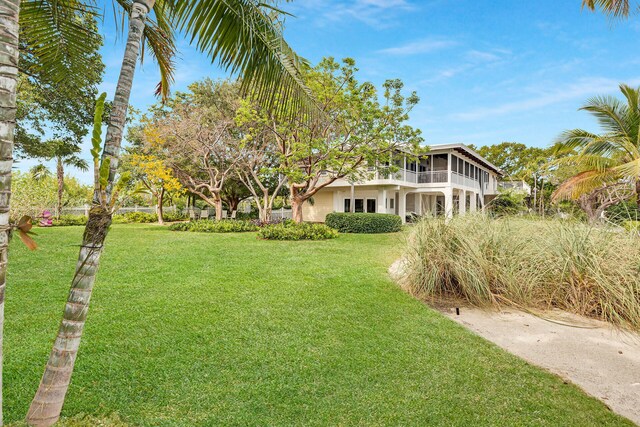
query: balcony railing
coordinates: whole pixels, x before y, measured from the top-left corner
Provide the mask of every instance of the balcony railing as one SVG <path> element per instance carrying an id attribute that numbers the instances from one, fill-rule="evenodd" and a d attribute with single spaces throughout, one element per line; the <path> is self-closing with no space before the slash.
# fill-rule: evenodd
<path id="1" fill-rule="evenodd" d="M 452 172 L 452 183 L 462 185 L 473 188 L 480 189 L 480 185 L 479 181 L 476 180 L 465 176 L 457 172 Z"/>
<path id="2" fill-rule="evenodd" d="M 445 171 L 436 171 L 418 172 L 418 179 L 417 183 L 448 183 L 448 171 L 444 170 Z"/>
<path id="3" fill-rule="evenodd" d="M 382 168 L 378 170 L 376 177 L 378 179 L 388 179 L 413 183 L 421 183 L 419 184 L 428 183 L 444 183 L 448 182 L 448 173 L 446 170 L 438 171 L 432 171 L 418 172 L 402 169 L 392 172 L 388 169 Z"/>

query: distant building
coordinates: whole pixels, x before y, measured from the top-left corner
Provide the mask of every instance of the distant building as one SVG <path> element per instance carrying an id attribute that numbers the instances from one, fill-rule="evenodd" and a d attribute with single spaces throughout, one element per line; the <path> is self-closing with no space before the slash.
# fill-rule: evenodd
<path id="1" fill-rule="evenodd" d="M 371 179 L 353 183 L 343 179 L 334 182 L 316 193 L 313 204 L 305 203 L 302 214 L 306 221 L 324 222 L 327 214 L 334 212 L 351 212 L 352 204 L 355 212 L 397 214 L 405 221 L 409 214 L 422 215 L 427 214 L 451 216 L 481 209 L 498 194 L 498 181 L 503 175 L 501 170 L 464 144 L 447 144 L 431 146 L 431 151 L 415 160 L 401 152 L 395 153 L 392 160 L 395 171 L 391 171 L 388 166 L 380 165 L 375 168 L 374 175 Z"/>
<path id="2" fill-rule="evenodd" d="M 498 188 L 505 190 L 513 190 L 517 191 L 522 192 L 530 196 L 532 192 L 532 187 L 523 180 L 502 180 L 498 182 Z"/>

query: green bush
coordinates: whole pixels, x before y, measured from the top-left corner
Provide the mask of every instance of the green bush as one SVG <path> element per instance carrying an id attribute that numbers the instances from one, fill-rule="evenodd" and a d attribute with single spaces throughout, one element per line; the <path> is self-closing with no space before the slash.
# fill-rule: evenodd
<path id="1" fill-rule="evenodd" d="M 315 224 L 307 223 L 297 224 L 289 221 L 278 224 L 263 226 L 258 233 L 258 237 L 267 240 L 319 240 L 332 239 L 338 237 L 338 233 L 335 229 L 323 224 Z"/>
<path id="2" fill-rule="evenodd" d="M 117 214 L 113 216 L 113 224 L 139 223 L 150 223 L 157 222 L 158 218 L 157 214 L 154 214 L 142 212 L 130 212 L 123 214 Z"/>
<path id="3" fill-rule="evenodd" d="M 77 226 L 86 225 L 87 221 L 87 217 L 84 215 L 75 215 L 68 214 L 64 215 L 60 215 L 60 219 L 53 219 L 53 226 Z"/>
<path id="4" fill-rule="evenodd" d="M 640 233 L 640 221 L 625 221 L 621 224 L 625 229 L 626 230 L 630 232 L 636 232 Z"/>
<path id="5" fill-rule="evenodd" d="M 182 221 L 188 219 L 188 215 L 184 213 L 177 211 L 175 212 L 167 212 L 163 213 L 163 217 L 164 221 L 169 222 Z"/>
<path id="6" fill-rule="evenodd" d="M 236 215 L 236 219 L 241 220 L 249 220 L 258 219 L 259 215 L 258 211 L 252 210 L 252 211 L 248 213 L 242 212 L 237 212 Z"/>
<path id="7" fill-rule="evenodd" d="M 618 203 L 606 209 L 606 215 L 608 220 L 613 223 L 621 225 L 627 221 L 640 221 L 640 210 L 637 205 L 636 200 L 631 200 Z"/>
<path id="8" fill-rule="evenodd" d="M 249 221 L 233 220 L 223 220 L 219 221 L 203 220 L 196 220 L 196 221 L 176 223 L 169 226 L 169 230 L 174 231 L 189 231 L 194 232 L 217 233 L 245 232 L 249 232 L 258 230 L 258 226 Z"/>
<path id="9" fill-rule="evenodd" d="M 402 223 L 400 216 L 391 214 L 369 213 L 329 213 L 326 218 L 326 225 L 343 233 L 388 233 L 401 231 Z"/>

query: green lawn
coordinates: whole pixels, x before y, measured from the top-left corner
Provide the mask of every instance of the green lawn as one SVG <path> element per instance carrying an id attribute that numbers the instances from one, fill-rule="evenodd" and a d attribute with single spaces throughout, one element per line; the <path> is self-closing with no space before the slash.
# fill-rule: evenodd
<path id="1" fill-rule="evenodd" d="M 273 242 L 256 240 L 255 233 L 224 235 L 170 232 L 157 226 L 116 225 L 109 236 L 75 373 L 63 413 L 67 418 L 82 414 L 120 419 L 132 425 L 159 426 L 276 425 L 460 425 L 523 425 L 574 426 L 632 425 L 575 387 L 508 354 L 438 314 L 398 289 L 386 275 L 387 266 L 398 256 L 402 235 L 343 235 L 336 240 L 320 242 Z M 5 420 L 12 423 L 22 418 L 36 389 L 56 331 L 76 259 L 82 228 L 38 229 L 40 250 L 28 254 L 17 239 L 12 243 L 6 313 L 5 366 Z"/>

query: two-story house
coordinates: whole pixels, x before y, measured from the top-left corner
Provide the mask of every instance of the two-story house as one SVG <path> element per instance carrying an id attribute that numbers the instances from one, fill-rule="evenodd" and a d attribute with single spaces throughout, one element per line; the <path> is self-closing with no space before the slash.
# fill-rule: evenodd
<path id="1" fill-rule="evenodd" d="M 405 221 L 410 214 L 421 215 L 427 214 L 452 216 L 482 209 L 497 194 L 499 178 L 503 175 L 502 171 L 464 144 L 433 145 L 430 152 L 417 158 L 396 152 L 392 160 L 396 166 L 392 171 L 382 165 L 372 172 L 371 178 L 360 182 L 349 182 L 343 179 L 335 181 L 317 193 L 314 197 L 313 203 L 305 203 L 303 214 L 305 221 L 324 222 L 326 215 L 332 212 L 372 212 L 398 214 Z"/>

